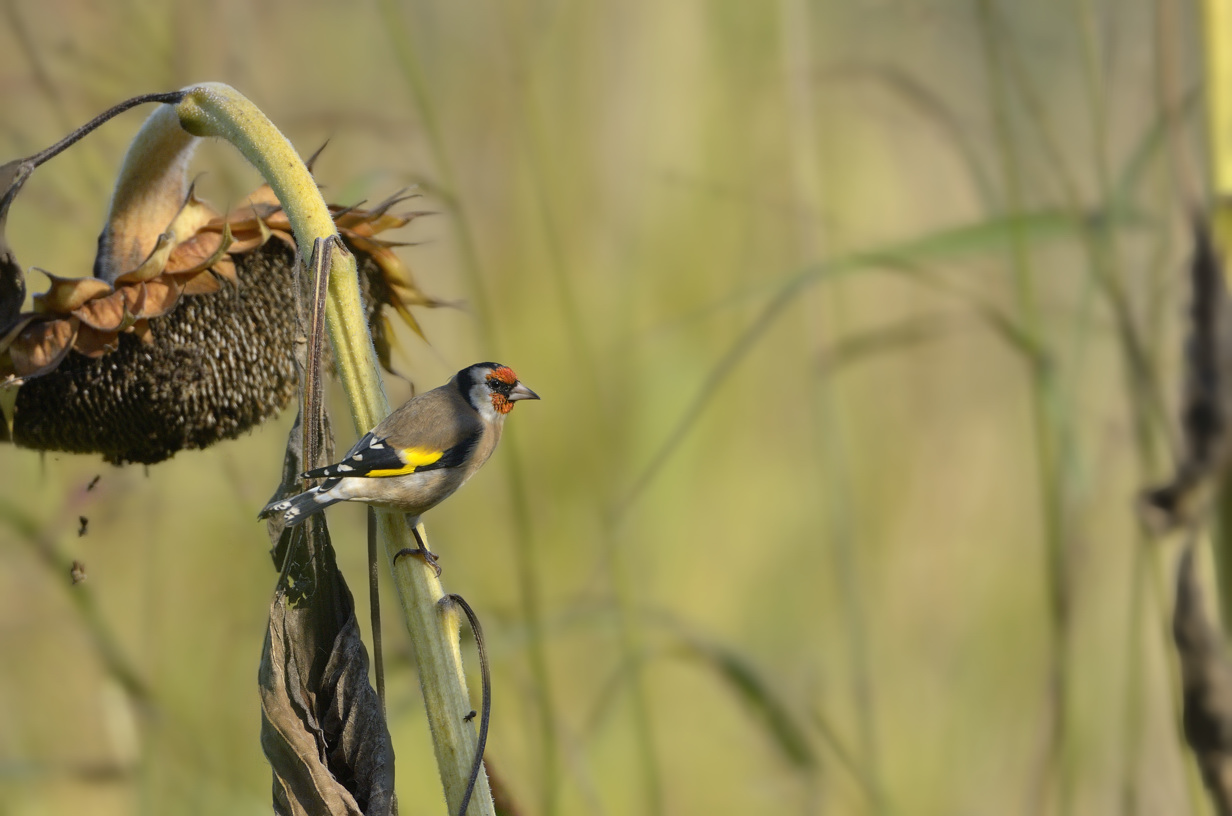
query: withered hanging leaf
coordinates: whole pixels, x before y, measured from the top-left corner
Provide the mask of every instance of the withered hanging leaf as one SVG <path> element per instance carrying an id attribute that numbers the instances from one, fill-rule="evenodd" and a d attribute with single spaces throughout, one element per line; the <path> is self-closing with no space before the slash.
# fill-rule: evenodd
<path id="1" fill-rule="evenodd" d="M 1193 545 L 1186 547 L 1178 564 L 1173 633 L 1181 666 L 1183 690 L 1183 722 L 1186 739 L 1194 753 L 1207 788 L 1219 814 L 1226 816 L 1232 813 L 1232 668 L 1225 654 L 1221 636 L 1208 620 L 1202 606 L 1202 594 L 1194 566 Z"/>
<path id="2" fill-rule="evenodd" d="M 33 323 L 20 332 L 10 349 L 15 374 L 19 377 L 35 377 L 58 366 L 71 349 L 80 323 L 75 316 L 70 319 L 44 323 Z"/>
<path id="3" fill-rule="evenodd" d="M 6 234 L 7 218 L 10 206 L 25 181 L 33 171 L 34 165 L 28 158 L 9 162 L 0 167 L 0 333 L 6 332 L 18 318 L 25 299 L 26 290 L 24 273 L 7 242 Z"/>
<path id="4" fill-rule="evenodd" d="M 274 773 L 273 794 L 275 811 L 283 815 L 314 816 L 321 814 L 387 814 L 392 811 L 393 751 L 376 696 L 368 682 L 368 657 L 360 638 L 348 590 L 325 579 L 301 605 L 292 609 L 285 593 L 280 592 L 271 605 L 269 626 L 259 674 L 262 702 L 261 744 Z M 324 527 L 314 522 L 287 533 L 306 540 L 324 534 Z M 310 545 L 302 541 L 292 545 L 323 552 L 329 541 L 325 537 Z M 327 601 L 324 608 L 316 608 L 315 598 L 334 593 L 333 602 L 345 600 L 344 608 Z M 325 640 L 326 632 L 332 632 L 333 640 Z"/>
<path id="5" fill-rule="evenodd" d="M 288 816 L 350 815 L 385 816 L 394 810 L 394 761 L 391 741 L 377 695 L 368 681 L 368 655 L 360 637 L 352 597 L 338 568 L 323 518 L 315 518 L 298 527 L 284 530 L 276 519 L 271 524 L 276 566 L 289 558 L 270 609 L 269 625 L 259 672 L 262 707 L 261 744 L 273 771 L 274 812 Z M 296 491 L 296 475 L 302 471 L 300 422 L 291 430 L 280 496 Z"/>
<path id="6" fill-rule="evenodd" d="M 1232 449 L 1227 431 L 1232 401 L 1232 306 L 1220 259 L 1212 242 L 1207 225 L 1201 218 L 1196 218 L 1193 227 L 1194 250 L 1190 265 L 1192 296 L 1185 366 L 1186 376 L 1182 421 L 1185 449 L 1174 478 L 1169 484 L 1143 493 L 1142 505 L 1146 522 L 1160 532 L 1179 527 L 1191 521 L 1207 504 L 1214 485 L 1226 469 Z"/>

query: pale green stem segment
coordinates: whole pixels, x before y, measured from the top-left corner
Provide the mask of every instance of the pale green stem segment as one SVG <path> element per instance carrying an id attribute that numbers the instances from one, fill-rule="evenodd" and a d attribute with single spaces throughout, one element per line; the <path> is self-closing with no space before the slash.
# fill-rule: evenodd
<path id="1" fill-rule="evenodd" d="M 450 814 L 458 812 L 465 791 L 477 742 L 475 727 L 465 719 L 472 709 L 466 686 L 458 643 L 458 624 L 433 569 L 417 558 L 404 558 L 393 564 L 394 553 L 418 546 L 403 514 L 378 510 L 378 531 L 390 560 L 395 585 L 413 645 L 422 691 Z M 228 85 L 209 83 L 189 88 L 185 97 L 176 107 L 182 128 L 196 136 L 221 138 L 233 144 L 259 170 L 287 212 L 302 257 L 310 259 L 315 239 L 337 235 L 333 220 L 313 178 L 292 145 L 256 106 Z M 362 311 L 354 257 L 334 242 L 327 312 L 327 320 L 337 368 L 348 398 L 357 435 L 365 433 L 390 412 L 373 346 Z M 495 816 L 486 774 L 481 773 L 467 812 L 473 816 Z"/>
<path id="2" fill-rule="evenodd" d="M 1205 39 L 1206 102 L 1208 114 L 1208 147 L 1210 154 L 1213 191 L 1217 199 L 1232 196 L 1232 48 L 1232 0 L 1203 0 L 1203 24 Z"/>
<path id="3" fill-rule="evenodd" d="M 1213 200 L 1210 210 L 1211 236 L 1215 251 L 1222 263 L 1224 276 L 1228 281 L 1230 252 L 1232 248 L 1232 0 L 1204 0 L 1202 5 L 1205 53 L 1205 99 L 1207 111 L 1208 145 L 1210 160 L 1210 181 Z M 1216 521 L 1212 540 L 1222 621 L 1225 632 L 1232 631 L 1232 481 L 1225 478 L 1220 485 L 1216 499 Z"/>

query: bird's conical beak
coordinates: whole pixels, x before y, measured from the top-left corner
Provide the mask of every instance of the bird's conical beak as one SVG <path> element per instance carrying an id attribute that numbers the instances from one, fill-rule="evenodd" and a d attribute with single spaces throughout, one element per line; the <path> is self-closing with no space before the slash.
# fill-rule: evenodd
<path id="1" fill-rule="evenodd" d="M 541 398 L 538 395 L 519 381 L 515 385 L 508 395 L 508 401 L 529 400 L 537 400 Z"/>

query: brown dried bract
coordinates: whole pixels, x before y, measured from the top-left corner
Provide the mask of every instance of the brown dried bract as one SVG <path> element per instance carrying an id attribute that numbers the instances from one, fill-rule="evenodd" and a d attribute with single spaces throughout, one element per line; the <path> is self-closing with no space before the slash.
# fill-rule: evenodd
<path id="1" fill-rule="evenodd" d="M 96 277 L 64 278 L 48 274 L 52 282 L 47 292 L 35 296 L 32 312 L 19 314 L 0 340 L 0 379 L 30 380 L 55 370 L 71 351 L 96 359 L 117 349 L 119 336 L 127 332 L 147 341 L 150 329 L 148 321 L 164 317 L 177 308 L 183 298 L 214 294 L 226 285 L 238 288 L 236 259 L 258 250 L 274 238 L 294 248 L 295 244 L 288 217 L 267 184 L 250 194 L 242 207 L 223 217 L 190 190 L 182 207 L 160 235 L 150 255 L 134 269 L 115 276 L 114 284 Z M 386 230 L 401 227 L 424 213 L 414 212 L 398 216 L 387 213 L 390 207 L 406 199 L 400 194 L 370 210 L 330 206 L 341 236 L 355 249 L 370 256 L 380 270 L 379 301 L 396 309 L 410 328 L 422 337 L 422 330 L 408 308 L 412 307 L 447 305 L 422 293 L 407 268 L 389 247 L 398 245 L 375 237 Z"/>

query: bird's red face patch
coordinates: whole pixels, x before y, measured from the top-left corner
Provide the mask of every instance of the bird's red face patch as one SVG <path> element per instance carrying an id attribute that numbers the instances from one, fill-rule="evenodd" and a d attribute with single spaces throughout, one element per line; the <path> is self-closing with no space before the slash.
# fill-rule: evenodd
<path id="1" fill-rule="evenodd" d="M 494 369 L 487 375 L 487 379 L 492 380 L 497 380 L 510 386 L 516 385 L 518 380 L 517 376 L 512 369 L 506 366 L 501 366 Z"/>
<path id="2" fill-rule="evenodd" d="M 506 415 L 514 408 L 515 402 L 508 399 L 507 395 L 510 389 L 517 384 L 518 379 L 513 370 L 505 366 L 501 366 L 494 369 L 485 376 L 490 386 L 498 386 L 491 389 L 491 400 L 494 408 L 499 414 Z"/>

